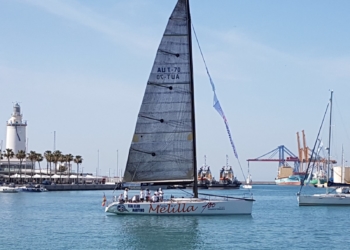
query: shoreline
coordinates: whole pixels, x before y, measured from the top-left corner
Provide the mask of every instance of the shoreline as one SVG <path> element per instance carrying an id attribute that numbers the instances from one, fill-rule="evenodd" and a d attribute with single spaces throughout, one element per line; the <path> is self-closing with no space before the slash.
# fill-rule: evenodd
<path id="1" fill-rule="evenodd" d="M 54 185 L 42 185 L 49 191 L 75 191 L 94 190 L 114 190 L 114 189 L 118 190 L 118 189 L 115 184 L 58 184 Z M 275 185 L 277 184 L 273 181 L 255 181 L 251 184 L 254 186 L 255 185 Z M 242 185 L 246 184 L 242 181 Z"/>
<path id="2" fill-rule="evenodd" d="M 41 185 L 44 187 L 49 191 L 79 191 L 90 190 L 88 191 L 95 190 L 113 190 L 117 187 L 116 186 L 115 184 L 58 184 L 54 185 Z"/>

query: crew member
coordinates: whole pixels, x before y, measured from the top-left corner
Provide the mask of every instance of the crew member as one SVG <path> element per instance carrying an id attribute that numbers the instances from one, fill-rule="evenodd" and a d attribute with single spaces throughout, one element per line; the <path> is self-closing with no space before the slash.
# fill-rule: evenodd
<path id="1" fill-rule="evenodd" d="M 125 202 L 128 202 L 128 188 L 125 188 L 124 195 Z"/>
<path id="2" fill-rule="evenodd" d="M 144 200 L 144 191 L 142 188 L 140 191 L 140 201 L 143 202 Z"/>
<path id="3" fill-rule="evenodd" d="M 153 202 L 156 202 L 157 200 L 156 194 L 154 193 L 151 198 L 152 203 Z"/>
<path id="4" fill-rule="evenodd" d="M 159 202 L 159 195 L 157 191 L 154 192 L 154 193 L 156 201 L 157 202 Z"/>
<path id="5" fill-rule="evenodd" d="M 148 190 L 150 189 L 146 189 L 146 201 L 150 201 L 151 195 L 150 191 Z"/>
<path id="6" fill-rule="evenodd" d="M 136 198 L 138 198 L 135 194 L 132 198 L 132 202 L 135 203 L 139 200 Z"/>
<path id="7" fill-rule="evenodd" d="M 162 190 L 162 188 L 159 188 L 158 193 L 159 197 L 159 201 L 162 202 L 163 201 L 163 197 L 164 193 Z"/>
<path id="8" fill-rule="evenodd" d="M 121 193 L 118 198 L 119 203 L 124 203 L 123 193 Z"/>

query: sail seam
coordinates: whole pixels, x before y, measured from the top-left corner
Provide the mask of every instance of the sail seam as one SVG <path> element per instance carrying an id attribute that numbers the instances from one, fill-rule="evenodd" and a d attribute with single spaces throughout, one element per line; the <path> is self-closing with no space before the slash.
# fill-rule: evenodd
<path id="1" fill-rule="evenodd" d="M 165 132 L 167 131 L 161 132 L 156 132 L 159 134 L 183 134 L 188 133 L 193 131 L 189 130 L 181 130 L 183 131 L 175 132 Z M 135 133 L 138 135 L 142 135 L 140 134 L 147 135 L 157 134 L 153 132 L 143 132 L 141 133 Z M 181 140 L 176 140 L 179 141 L 183 141 Z M 170 125 L 172 124 L 167 124 Z"/>
<path id="2" fill-rule="evenodd" d="M 132 148 L 130 149 L 132 150 L 143 153 L 152 155 L 153 156 L 157 155 L 153 152 L 152 153 L 144 151 L 139 150 Z"/>
<path id="3" fill-rule="evenodd" d="M 159 49 L 158 50 L 158 51 L 163 53 L 173 55 L 177 57 L 181 56 L 180 55 L 179 53 L 175 53 L 163 50 Z"/>
<path id="4" fill-rule="evenodd" d="M 152 120 L 158 121 L 162 123 L 164 122 L 164 119 L 159 119 L 146 116 L 142 115 L 139 115 L 139 117 L 141 117 Z"/>
<path id="5" fill-rule="evenodd" d="M 149 82 L 148 81 L 148 85 L 159 86 L 157 87 L 169 88 L 167 89 L 171 90 L 174 88 L 171 86 L 165 86 L 165 84 L 160 84 Z"/>
<path id="6" fill-rule="evenodd" d="M 164 34 L 164 36 L 176 36 L 174 37 L 179 36 L 189 36 L 186 34 Z"/>

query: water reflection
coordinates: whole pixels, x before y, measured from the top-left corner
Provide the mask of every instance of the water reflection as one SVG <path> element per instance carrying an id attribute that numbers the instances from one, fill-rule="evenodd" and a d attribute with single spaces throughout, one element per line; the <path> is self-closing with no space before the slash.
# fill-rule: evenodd
<path id="1" fill-rule="evenodd" d="M 244 224 L 252 220 L 252 216 L 165 216 L 139 216 L 107 215 L 108 224 L 113 224 L 112 228 L 118 235 L 118 246 L 125 248 L 132 246 L 136 249 L 202 249 L 206 243 L 215 246 L 216 242 L 211 242 L 209 235 L 222 233 L 226 242 L 230 238 L 234 239 L 235 228 L 240 224 Z"/>
<path id="2" fill-rule="evenodd" d="M 114 222 L 114 229 L 119 235 L 119 246 L 125 247 L 132 246 L 136 249 L 160 249 L 166 247 L 166 249 L 193 249 L 201 247 L 198 240 L 198 218 L 191 216 L 122 216 L 118 215 L 114 216 L 108 216 L 107 218 Z"/>

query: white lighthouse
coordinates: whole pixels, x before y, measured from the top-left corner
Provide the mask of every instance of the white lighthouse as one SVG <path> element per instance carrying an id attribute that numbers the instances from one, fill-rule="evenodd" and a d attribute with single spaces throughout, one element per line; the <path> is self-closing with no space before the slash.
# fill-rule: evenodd
<path id="1" fill-rule="evenodd" d="M 20 111 L 20 104 L 16 103 L 13 108 L 13 112 L 11 118 L 8 120 L 7 125 L 6 147 L 6 149 L 12 149 L 15 154 L 17 154 L 19 150 L 27 151 L 26 150 L 26 129 L 27 123 L 22 121 L 22 115 Z"/>

